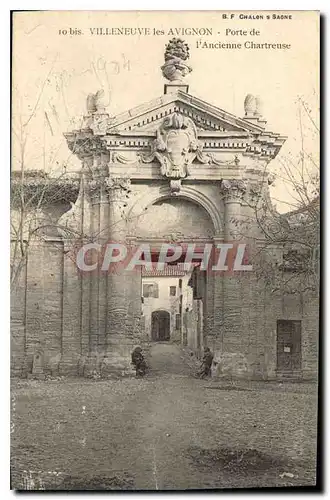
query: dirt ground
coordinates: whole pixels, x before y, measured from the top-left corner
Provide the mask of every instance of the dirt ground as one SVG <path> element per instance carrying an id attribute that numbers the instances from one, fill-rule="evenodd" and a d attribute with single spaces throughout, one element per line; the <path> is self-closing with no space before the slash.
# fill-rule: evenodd
<path id="1" fill-rule="evenodd" d="M 14 380 L 12 386 L 11 463 L 13 489 L 135 489 L 144 490 L 225 488 L 315 485 L 316 438 L 317 430 L 317 386 L 310 384 L 252 382 L 242 381 L 238 383 L 215 380 L 200 380 L 192 376 L 195 368 L 188 356 L 178 346 L 163 343 L 152 346 L 150 360 L 151 372 L 145 379 L 98 380 L 70 379 L 39 381 Z"/>

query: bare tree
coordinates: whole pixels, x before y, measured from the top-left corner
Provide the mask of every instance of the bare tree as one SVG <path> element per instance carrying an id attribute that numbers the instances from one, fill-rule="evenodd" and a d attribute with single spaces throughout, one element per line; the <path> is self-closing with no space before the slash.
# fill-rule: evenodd
<path id="1" fill-rule="evenodd" d="M 297 101 L 298 107 L 298 121 L 300 140 L 300 150 L 297 158 L 290 155 L 278 158 L 279 166 L 275 172 L 269 173 L 266 166 L 259 185 L 250 187 L 244 198 L 249 210 L 249 214 L 237 219 L 235 223 L 242 238 L 251 237 L 251 224 L 255 225 L 257 230 L 254 237 L 255 243 L 252 258 L 256 273 L 269 284 L 273 292 L 296 293 L 309 290 L 318 290 L 319 286 L 320 205 L 320 182 L 319 153 L 311 151 L 319 141 L 319 128 L 306 101 L 300 97 Z M 289 193 L 289 198 L 285 201 L 278 197 L 270 197 L 270 190 L 274 191 L 274 185 L 279 190 Z M 289 210 L 283 214 L 277 211 L 274 201 L 288 204 Z"/>
<path id="2" fill-rule="evenodd" d="M 47 149 L 45 135 L 47 129 L 53 136 L 53 131 L 46 111 L 43 105 L 46 95 L 47 86 L 53 77 L 55 61 L 54 60 L 44 79 L 39 86 L 39 91 L 33 104 L 24 109 L 25 96 L 20 96 L 18 88 L 14 86 L 15 105 L 13 110 L 12 129 L 13 147 L 12 152 L 11 211 L 11 287 L 16 284 L 23 268 L 26 264 L 27 255 L 33 241 L 45 234 L 53 222 L 45 211 L 46 206 L 53 202 L 61 200 L 68 202 L 72 193 L 66 192 L 77 188 L 77 179 L 66 173 L 66 169 L 70 156 L 64 161 L 60 161 L 57 154 L 64 139 L 53 148 Z M 44 116 L 43 138 L 36 137 L 34 130 L 36 119 Z M 39 168 L 34 167 L 39 164 Z"/>
<path id="3" fill-rule="evenodd" d="M 65 91 L 62 75 L 54 71 L 55 60 L 48 71 L 44 79 L 39 85 L 39 92 L 33 105 L 29 105 L 27 110 L 23 109 L 24 97 L 20 98 L 18 87 L 14 87 L 15 101 L 16 105 L 13 114 L 12 130 L 13 138 L 12 174 L 11 191 L 11 286 L 16 285 L 26 264 L 29 251 L 35 241 L 52 240 L 48 237 L 57 233 L 58 229 L 67 241 L 72 241 L 72 252 L 67 252 L 66 257 L 74 259 L 76 248 L 83 241 L 94 241 L 101 234 L 81 234 L 67 227 L 62 227 L 58 222 L 59 214 L 52 215 L 50 208 L 60 204 L 68 210 L 78 195 L 80 184 L 80 174 L 71 171 L 71 163 L 75 155 L 79 155 L 80 151 L 86 145 L 74 143 L 70 153 L 64 155 L 58 154 L 66 140 L 63 135 L 64 125 L 60 123 L 60 119 L 52 100 L 47 93 L 48 87 L 52 85 L 57 89 L 65 112 L 71 127 L 75 122 L 80 129 L 85 121 L 83 116 L 77 118 L 68 116 L 69 111 L 65 103 Z M 61 132 L 50 148 L 46 140 L 46 132 L 52 137 L 54 133 L 52 122 L 49 116 L 50 105 L 55 122 L 61 127 Z M 34 134 L 35 123 L 37 118 L 43 120 L 43 134 Z M 101 68 L 106 77 L 106 84 L 107 94 L 111 94 L 110 85 L 105 66 Z M 123 203 L 122 217 L 126 218 L 125 203 Z M 97 73 L 97 68 L 92 67 L 99 83 L 100 78 Z M 92 177 L 92 171 L 87 173 Z M 128 193 L 124 192 L 126 198 Z"/>

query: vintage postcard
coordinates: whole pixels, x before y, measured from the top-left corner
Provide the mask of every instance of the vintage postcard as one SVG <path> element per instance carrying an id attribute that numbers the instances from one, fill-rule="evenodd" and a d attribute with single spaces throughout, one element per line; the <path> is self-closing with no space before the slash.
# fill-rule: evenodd
<path id="1" fill-rule="evenodd" d="M 315 11 L 116 11 L 15 11 L 12 20 L 11 325 L 11 488 L 17 490 L 203 490 L 247 488 L 318 487 L 317 430 L 318 388 L 320 195 L 319 128 L 320 15 Z"/>

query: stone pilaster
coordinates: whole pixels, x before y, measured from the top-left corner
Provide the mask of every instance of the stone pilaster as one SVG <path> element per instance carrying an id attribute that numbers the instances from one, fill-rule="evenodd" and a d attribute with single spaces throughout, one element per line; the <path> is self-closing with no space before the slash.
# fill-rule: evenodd
<path id="1" fill-rule="evenodd" d="M 223 277 L 220 273 L 211 270 L 212 276 L 212 280 L 210 280 L 210 285 L 214 284 L 213 285 L 213 340 L 211 345 L 213 349 L 222 349 L 223 337 L 223 324 L 224 302 L 223 304 L 224 296 L 223 284 L 224 285 Z M 223 243 L 223 238 L 214 238 L 213 244 L 215 249 L 217 245 Z M 213 257 L 211 262 L 214 263 L 215 258 Z"/>
<path id="2" fill-rule="evenodd" d="M 97 266 L 95 270 L 88 272 L 89 280 L 89 309 L 90 313 L 89 328 L 89 351 L 84 370 L 85 377 L 98 372 L 99 366 L 98 343 L 99 330 L 98 319 L 99 287 L 99 270 Z M 91 239 L 99 244 L 97 235 L 99 226 L 98 215 L 98 205 L 93 203 L 93 199 L 92 197 L 91 210 L 91 223 L 90 227 L 91 235 Z M 98 255 L 97 251 L 91 250 L 89 252 L 89 256 L 91 260 L 90 263 L 98 262 Z"/>
<path id="3" fill-rule="evenodd" d="M 134 339 L 138 342 L 142 335 L 141 328 L 141 320 L 142 304 L 141 300 L 142 288 L 142 270 L 140 266 L 130 271 L 125 271 L 128 290 L 128 321 L 127 323 L 128 331 L 133 333 Z M 133 252 L 137 249 L 135 237 L 130 237 L 127 239 L 128 251 L 128 255 L 133 255 Z"/>
<path id="4" fill-rule="evenodd" d="M 223 296 L 223 318 L 221 350 L 226 360 L 224 363 L 230 363 L 231 376 L 237 376 L 244 372 L 246 364 L 246 357 L 248 350 L 248 342 L 244 332 L 244 322 L 242 316 L 242 286 L 240 272 L 234 270 L 224 271 L 222 278 Z M 240 180 L 233 180 L 231 181 L 223 181 L 221 188 L 224 201 L 225 211 L 225 226 L 224 231 L 225 243 L 237 243 L 242 237 L 242 231 L 240 223 L 241 206 L 242 200 L 245 190 L 245 184 Z M 228 366 L 225 371 L 228 373 Z"/>
<path id="5" fill-rule="evenodd" d="M 106 328 L 106 353 L 102 363 L 101 372 L 103 376 L 108 376 L 112 374 L 119 375 L 133 374 L 131 363 L 131 353 L 134 345 L 133 324 L 132 320 L 133 314 L 130 297 L 133 292 L 132 277 L 136 271 L 129 272 L 125 270 L 126 262 L 120 262 L 114 265 L 111 265 L 108 271 L 107 284 L 107 292 L 108 310 Z M 118 178 L 108 177 L 107 184 L 109 196 L 109 242 L 123 244 L 127 249 L 127 222 L 125 218 L 125 207 L 130 190 L 130 180 L 126 178 Z M 138 292 L 140 298 L 140 289 Z"/>
<path id="6" fill-rule="evenodd" d="M 101 252 L 94 251 L 93 262 L 97 262 L 97 266 L 95 270 L 89 273 L 90 299 L 90 306 L 89 353 L 87 361 L 85 365 L 84 373 L 88 376 L 99 372 L 101 363 L 105 352 L 105 347 L 107 311 L 108 306 L 107 301 L 107 285 L 108 277 L 107 273 L 101 270 L 105 246 L 109 238 L 108 222 L 109 214 L 109 200 L 107 190 L 107 179 L 108 169 L 107 165 L 100 165 L 98 161 L 93 167 L 93 177 L 89 181 L 88 186 L 91 202 L 90 236 L 93 242 L 101 245 Z"/>
<path id="7" fill-rule="evenodd" d="M 206 293 L 204 311 L 204 322 L 205 336 L 213 338 L 216 334 L 214 327 L 214 285 L 215 287 L 214 280 L 214 275 L 211 270 L 207 273 L 206 286 Z"/>

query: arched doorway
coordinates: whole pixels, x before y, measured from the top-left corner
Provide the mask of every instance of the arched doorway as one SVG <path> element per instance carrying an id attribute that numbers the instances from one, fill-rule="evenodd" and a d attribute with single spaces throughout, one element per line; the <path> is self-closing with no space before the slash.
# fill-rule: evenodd
<path id="1" fill-rule="evenodd" d="M 140 244 L 148 243 L 151 248 L 151 257 L 154 262 L 158 262 L 159 252 L 163 243 L 170 243 L 174 245 L 182 246 L 182 252 L 177 262 L 184 262 L 186 257 L 186 249 L 188 244 L 197 244 L 196 253 L 202 252 L 205 244 L 213 244 L 215 235 L 222 235 L 222 216 L 224 208 L 221 200 L 217 206 L 204 194 L 189 186 L 182 186 L 179 194 L 174 197 L 169 194 L 169 188 L 151 185 L 149 194 L 138 200 L 129 213 L 129 224 L 132 234 L 138 235 L 136 241 Z M 214 298 L 213 289 L 214 277 L 205 271 L 203 278 L 203 292 L 194 297 L 194 301 L 202 301 L 204 305 L 198 304 L 198 309 L 201 313 L 201 330 L 199 334 L 202 345 L 205 338 L 214 327 Z M 165 340 L 161 331 L 159 339 L 159 318 L 153 319 L 151 312 L 153 309 L 146 303 L 148 311 L 149 332 L 153 341 Z M 160 294 L 158 303 L 153 305 L 157 311 L 172 310 L 171 304 Z M 198 345 L 197 330 L 191 330 L 188 345 L 196 350 Z M 170 335 L 175 341 L 174 328 L 170 329 Z M 181 303 L 181 309 L 175 312 L 182 317 L 183 308 Z"/>
<path id="2" fill-rule="evenodd" d="M 166 341 L 170 340 L 170 312 L 163 310 L 152 311 L 151 320 L 151 339 L 154 341 Z"/>

